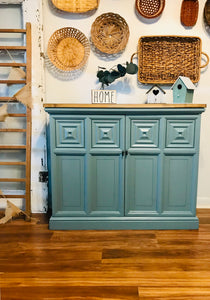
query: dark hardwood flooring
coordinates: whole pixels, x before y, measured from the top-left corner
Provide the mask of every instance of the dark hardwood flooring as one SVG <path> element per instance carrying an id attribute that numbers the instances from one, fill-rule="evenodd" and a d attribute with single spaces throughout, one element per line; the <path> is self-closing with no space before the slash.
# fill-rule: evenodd
<path id="1" fill-rule="evenodd" d="M 55 300 L 68 299 L 81 300 L 118 299 L 123 300 L 156 299 L 203 300 L 210 299 L 210 209 L 198 209 L 198 215 L 200 222 L 199 230 L 127 231 L 49 231 L 47 220 L 41 218 L 39 223 L 16 220 L 4 225 L 0 225 L 0 300 L 30 300 Z"/>

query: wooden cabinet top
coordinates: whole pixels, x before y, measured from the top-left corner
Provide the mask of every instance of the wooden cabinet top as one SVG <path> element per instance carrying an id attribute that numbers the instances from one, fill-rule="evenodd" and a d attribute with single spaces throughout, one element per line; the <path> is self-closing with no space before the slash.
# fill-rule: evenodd
<path id="1" fill-rule="evenodd" d="M 158 104 L 89 104 L 71 103 L 45 103 L 42 105 L 46 108 L 100 108 L 104 109 L 111 108 L 125 108 L 138 109 L 153 108 L 151 109 L 158 108 L 204 108 L 208 105 L 204 104 L 162 104 L 164 103 Z"/>

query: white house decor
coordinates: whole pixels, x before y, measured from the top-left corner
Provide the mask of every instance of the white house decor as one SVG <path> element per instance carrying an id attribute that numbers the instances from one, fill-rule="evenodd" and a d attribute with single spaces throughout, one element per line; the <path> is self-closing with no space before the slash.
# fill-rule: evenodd
<path id="1" fill-rule="evenodd" d="M 173 103 L 192 103 L 195 86 L 190 79 L 190 78 L 182 76 L 179 76 L 177 80 L 175 82 L 172 87 L 173 93 Z"/>
<path id="2" fill-rule="evenodd" d="M 147 92 L 146 95 L 147 93 L 147 103 L 163 103 L 164 96 L 166 93 L 161 87 L 157 85 L 153 85 Z"/>

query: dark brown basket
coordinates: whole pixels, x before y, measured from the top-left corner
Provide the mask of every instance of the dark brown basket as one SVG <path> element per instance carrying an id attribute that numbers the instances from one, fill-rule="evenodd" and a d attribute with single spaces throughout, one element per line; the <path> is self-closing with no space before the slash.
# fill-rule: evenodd
<path id="1" fill-rule="evenodd" d="M 193 83 L 198 82 L 200 77 L 200 68 L 206 67 L 208 65 L 209 59 L 208 55 L 202 52 L 207 57 L 207 63 L 203 66 L 201 66 L 201 39 L 198 37 L 172 36 L 144 36 L 139 39 L 138 46 L 138 62 L 139 66 L 138 73 L 138 78 L 141 83 L 151 83 L 168 84 L 173 83 L 180 76 L 185 76 L 190 78 Z"/>
<path id="2" fill-rule="evenodd" d="M 205 4 L 204 10 L 204 14 L 205 20 L 208 25 L 210 25 L 210 0 L 207 0 Z"/>
<path id="3" fill-rule="evenodd" d="M 91 30 L 91 37 L 92 41 L 96 48 L 97 48 L 101 51 L 108 54 L 113 54 L 117 53 L 121 51 L 125 48 L 129 38 L 129 29 L 128 25 L 124 19 L 120 15 L 113 13 L 105 13 L 96 18 L 96 19 L 92 25 Z"/>
<path id="4" fill-rule="evenodd" d="M 197 21 L 199 8 L 199 4 L 198 0 L 183 0 L 181 8 L 181 21 L 183 25 L 190 27 L 195 25 Z"/>
<path id="5" fill-rule="evenodd" d="M 154 18 L 159 16 L 162 12 L 165 6 L 165 0 L 136 0 L 136 8 L 140 15 L 141 15 L 146 18 Z"/>

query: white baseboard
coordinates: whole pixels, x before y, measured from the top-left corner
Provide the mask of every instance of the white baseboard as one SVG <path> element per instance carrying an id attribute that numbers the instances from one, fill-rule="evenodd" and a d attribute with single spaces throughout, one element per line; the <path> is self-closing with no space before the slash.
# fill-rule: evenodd
<path id="1" fill-rule="evenodd" d="M 208 197 L 198 197 L 197 200 L 197 208 L 210 208 L 210 198 Z"/>

